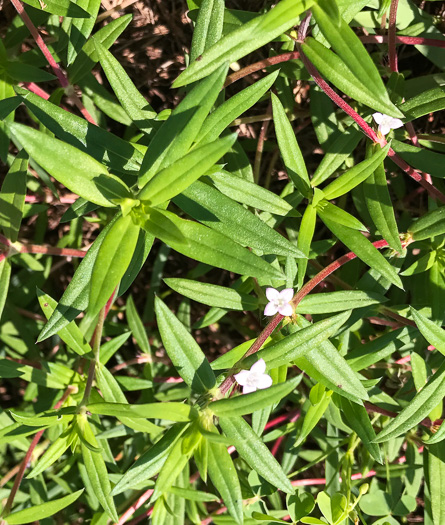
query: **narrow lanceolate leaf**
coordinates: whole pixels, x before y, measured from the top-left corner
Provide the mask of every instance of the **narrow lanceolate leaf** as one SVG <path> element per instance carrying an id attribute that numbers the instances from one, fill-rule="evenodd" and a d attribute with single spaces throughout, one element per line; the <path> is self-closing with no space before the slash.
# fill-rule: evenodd
<path id="1" fill-rule="evenodd" d="M 242 495 L 238 476 L 232 460 L 225 445 L 208 441 L 208 468 L 210 479 L 220 494 L 228 511 L 237 524 L 243 525 Z"/>
<path id="2" fill-rule="evenodd" d="M 139 171 L 143 156 L 136 146 L 128 142 L 98 126 L 90 123 L 84 119 L 75 115 L 27 90 L 20 88 L 15 88 L 25 104 L 39 120 L 39 121 L 60 139 L 88 154 L 98 161 L 115 170 L 122 171 Z"/>
<path id="3" fill-rule="evenodd" d="M 78 415 L 77 419 L 78 425 L 83 437 L 81 441 L 81 447 L 83 462 L 92 488 L 97 499 L 102 507 L 111 519 L 115 522 L 119 520 L 113 499 L 111 495 L 111 487 L 106 466 L 101 452 L 95 452 L 94 449 L 100 449 L 94 434 L 85 416 Z M 87 446 L 87 442 L 91 447 Z"/>
<path id="4" fill-rule="evenodd" d="M 401 104 L 400 109 L 406 116 L 405 122 L 416 119 L 424 115 L 445 109 L 445 89 L 441 86 L 423 92 L 411 98 L 402 104 Z"/>
<path id="5" fill-rule="evenodd" d="M 345 312 L 329 318 L 319 321 L 297 332 L 287 336 L 280 341 L 261 350 L 254 355 L 247 357 L 243 362 L 243 367 L 250 368 L 257 360 L 262 358 L 266 361 L 268 370 L 287 364 L 307 353 L 323 341 L 333 336 L 342 325 L 350 317 L 350 312 Z"/>
<path id="6" fill-rule="evenodd" d="M 125 217 L 120 217 L 112 226 L 100 247 L 94 267 L 92 272 L 89 305 L 89 311 L 92 316 L 96 315 L 99 311 L 106 303 L 126 271 L 131 260 L 138 238 L 139 232 L 139 228 L 133 221 L 130 214 Z"/>
<path id="7" fill-rule="evenodd" d="M 234 445 L 238 453 L 248 464 L 253 469 L 271 484 L 284 492 L 292 494 L 294 490 L 283 470 L 281 466 L 257 434 L 252 429 L 248 423 L 241 417 L 232 417 L 228 418 L 222 417 L 219 421 L 220 426 L 224 433 Z"/>
<path id="8" fill-rule="evenodd" d="M 322 199 L 317 206 L 319 210 L 323 209 L 324 213 L 331 218 L 331 220 L 338 224 L 354 230 L 363 231 L 367 231 L 367 229 L 362 222 L 349 213 L 342 209 L 329 202 L 325 199 Z"/>
<path id="9" fill-rule="evenodd" d="M 73 493 L 61 498 L 38 505 L 33 505 L 33 506 L 17 512 L 12 513 L 6 516 L 5 517 L 6 522 L 11 525 L 18 525 L 30 523 L 50 517 L 56 514 L 76 501 L 80 496 L 84 490 L 84 488 Z"/>
<path id="10" fill-rule="evenodd" d="M 127 14 L 113 20 L 99 30 L 94 34 L 94 38 L 89 39 L 78 54 L 74 62 L 67 70 L 70 80 L 72 84 L 77 84 L 84 76 L 88 74 L 97 62 L 98 58 L 95 47 L 95 41 L 100 43 L 108 50 L 132 20 L 132 14 Z"/>
<path id="11" fill-rule="evenodd" d="M 273 118 L 280 152 L 289 177 L 296 187 L 305 197 L 309 197 L 311 194 L 309 177 L 307 171 L 304 159 L 296 139 L 295 133 L 282 105 L 277 95 L 271 94 L 272 100 Z"/>
<path id="12" fill-rule="evenodd" d="M 224 308 L 232 310 L 255 310 L 258 306 L 258 300 L 250 295 L 243 294 L 233 289 L 207 283 L 203 283 L 187 279 L 173 278 L 168 278 L 163 280 L 167 285 L 180 294 L 191 299 L 206 305 L 214 307 Z"/>
<path id="13" fill-rule="evenodd" d="M 325 391 L 323 385 L 317 384 L 311 389 L 311 393 L 317 390 L 317 400 L 312 403 L 309 407 L 304 418 L 300 432 L 293 446 L 294 448 L 299 446 L 303 442 L 318 423 L 326 411 L 331 401 L 332 391 Z"/>
<path id="14" fill-rule="evenodd" d="M 150 354 L 151 350 L 146 330 L 142 321 L 138 313 L 135 305 L 132 296 L 130 296 L 127 301 L 126 306 L 126 315 L 129 326 L 138 345 L 142 352 L 146 354 Z"/>
<path id="15" fill-rule="evenodd" d="M 319 209 L 319 215 L 328 228 L 332 231 L 337 238 L 359 257 L 365 263 L 377 271 L 388 280 L 399 288 L 403 289 L 403 285 L 395 269 L 364 235 L 357 231 L 334 222 L 325 212 L 325 210 Z"/>
<path id="16" fill-rule="evenodd" d="M 85 339 L 82 333 L 74 321 L 71 321 L 68 325 L 61 329 L 57 332 L 59 336 L 67 345 L 69 347 L 78 354 L 81 355 L 92 351 L 92 350 L 89 344 Z M 37 295 L 40 306 L 45 315 L 46 319 L 50 319 L 58 305 L 57 301 L 56 301 L 47 294 L 37 288 Z"/>
<path id="17" fill-rule="evenodd" d="M 195 391 L 199 393 L 203 393 L 215 386 L 215 377 L 210 365 L 205 356 L 192 336 L 177 318 L 158 297 L 155 300 L 155 308 L 158 326 L 164 346 L 173 364 L 186 383 Z"/>
<path id="18" fill-rule="evenodd" d="M 28 474 L 27 478 L 30 479 L 34 478 L 47 469 L 61 457 L 71 444 L 76 437 L 76 433 L 74 427 L 70 426 L 55 440 L 40 459 L 32 471 Z"/>
<path id="19" fill-rule="evenodd" d="M 168 119 L 159 129 L 151 142 L 143 161 L 138 182 L 140 188 L 144 186 L 157 172 L 173 163 L 182 157 L 188 152 L 199 132 L 204 121 L 208 115 L 216 100 L 226 78 L 228 66 L 224 63 L 214 73 L 195 85 L 187 95 L 173 111 Z"/>
<path id="20" fill-rule="evenodd" d="M 13 123 L 10 126 L 11 131 L 30 156 L 34 160 L 52 176 L 73 192 L 90 201 L 104 207 L 112 207 L 116 206 L 108 199 L 116 197 L 116 191 L 128 194 L 128 187 L 117 177 L 110 174 L 105 166 L 87 154 L 68 144 L 41 132 L 21 124 Z"/>
<path id="21" fill-rule="evenodd" d="M 385 297 L 376 293 L 357 290 L 343 291 L 320 293 L 308 295 L 302 299 L 295 310 L 297 313 L 314 314 L 319 314 L 332 313 L 364 307 L 374 304 L 378 304 L 388 301 Z"/>
<path id="22" fill-rule="evenodd" d="M 52 14 L 74 18 L 89 18 L 90 16 L 87 12 L 75 3 L 69 0 L 48 0 L 45 4 L 44 11 Z M 43 7 L 39 0 L 26 0 L 25 3 L 39 10 L 43 10 Z"/>
<path id="23" fill-rule="evenodd" d="M 422 334 L 428 342 L 432 345 L 440 352 L 445 355 L 445 332 L 442 328 L 432 321 L 411 307 L 411 313 L 414 321 Z"/>
<path id="24" fill-rule="evenodd" d="M 147 231 L 160 239 L 177 251 L 196 260 L 243 275 L 258 277 L 283 278 L 281 272 L 270 265 L 263 259 L 243 247 L 226 236 L 198 223 L 182 219 L 173 213 L 152 208 L 149 212 L 149 216 L 141 226 Z"/>
<path id="25" fill-rule="evenodd" d="M 161 419 L 182 422 L 190 421 L 198 416 L 198 412 L 192 406 L 176 402 L 168 403 L 155 403 L 137 404 L 115 403 L 96 403 L 87 405 L 87 410 L 93 414 L 120 417 L 128 417 L 154 419 Z"/>
<path id="26" fill-rule="evenodd" d="M 152 121 L 156 117 L 156 113 L 147 101 L 138 90 L 116 58 L 97 40 L 95 40 L 95 48 L 97 56 L 115 94 L 125 111 L 138 128 L 146 132 L 151 132 L 153 125 Z"/>
<path id="27" fill-rule="evenodd" d="M 375 171 L 385 158 L 388 152 L 390 146 L 388 143 L 384 148 L 380 148 L 369 158 L 358 164 L 340 176 L 323 189 L 324 196 L 328 200 L 335 199 L 347 193 L 366 179 Z"/>
<path id="28" fill-rule="evenodd" d="M 440 524 L 445 522 L 445 442 L 440 443 L 428 446 L 426 481 L 429 489 L 433 519 L 434 524 Z"/>
<path id="29" fill-rule="evenodd" d="M 411 233 L 413 239 L 417 241 L 427 239 L 445 233 L 445 206 L 431 211 L 425 214 L 408 228 L 408 233 Z"/>
<path id="30" fill-rule="evenodd" d="M 8 292 L 10 280 L 11 272 L 11 265 L 9 259 L 5 258 L 0 262 L 0 321 L 1 319 Z"/>
<path id="31" fill-rule="evenodd" d="M 77 0 L 76 6 L 77 5 L 89 13 L 90 17 L 86 19 L 74 19 L 70 21 L 68 31 L 69 41 L 68 39 L 67 54 L 67 65 L 70 65 L 75 59 L 78 53 L 92 32 L 100 6 L 100 0 Z"/>
<path id="32" fill-rule="evenodd" d="M 38 343 L 53 335 L 63 328 L 78 316 L 82 312 L 87 308 L 89 299 L 89 291 L 92 273 L 99 249 L 107 234 L 119 216 L 116 215 L 113 219 L 102 231 L 96 239 L 81 262 L 70 283 L 64 293 L 51 317 L 39 335 Z"/>
<path id="33" fill-rule="evenodd" d="M 191 216 L 202 223 L 228 237 L 239 244 L 256 249 L 262 253 L 298 257 L 305 256 L 290 242 L 256 216 L 234 201 L 211 186 L 200 181 L 196 181 L 173 200 L 177 205 Z"/>
<path id="34" fill-rule="evenodd" d="M 6 237 L 12 242 L 16 242 L 20 228 L 25 200 L 28 160 L 28 154 L 22 149 L 17 155 L 4 179 L 1 189 L 0 196 L 0 227 L 3 231 Z"/>
<path id="35" fill-rule="evenodd" d="M 314 6 L 312 11 L 317 22 L 323 34 L 346 66 L 359 82 L 366 83 L 366 87 L 375 99 L 377 104 L 382 104 L 392 111 L 385 111 L 390 116 L 399 118 L 404 116 L 392 103 L 375 64 L 368 52 L 360 41 L 358 37 L 340 15 L 334 18 L 331 10 L 337 8 L 335 0 L 319 0 Z"/>
<path id="36" fill-rule="evenodd" d="M 282 216 L 286 215 L 294 209 L 289 203 L 274 193 L 255 184 L 230 173 L 225 171 L 209 174 L 206 179 L 211 181 L 214 186 L 222 193 L 232 199 L 240 203 L 245 204 L 254 208 L 274 214 Z"/>
<path id="37" fill-rule="evenodd" d="M 231 147 L 237 138 L 237 134 L 235 133 L 214 141 L 197 148 L 159 172 L 142 188 L 137 197 L 142 201 L 146 201 L 151 206 L 155 206 L 169 200 L 183 191 L 187 188 L 215 164 Z"/>
<path id="38" fill-rule="evenodd" d="M 230 98 L 213 111 L 204 122 L 196 140 L 197 144 L 204 144 L 212 141 L 219 137 L 222 132 L 237 118 L 256 103 L 272 85 L 275 81 L 279 72 L 278 70 L 258 81 Z"/>
<path id="39" fill-rule="evenodd" d="M 435 408 L 445 395 L 445 361 L 437 370 L 423 388 L 410 402 L 378 435 L 375 442 L 383 442 L 392 439 L 406 432 L 414 427 L 424 419 Z"/>
<path id="40" fill-rule="evenodd" d="M 382 458 L 379 446 L 374 442 L 376 435 L 368 414 L 365 408 L 342 397 L 338 397 L 340 404 L 341 411 L 346 423 L 359 437 L 374 459 L 382 464 Z"/>
<path id="41" fill-rule="evenodd" d="M 302 218 L 298 238 L 298 247 L 307 258 L 309 256 L 310 248 L 314 234 L 317 215 L 316 207 L 311 204 L 307 205 Z M 307 269 L 308 259 L 306 258 L 298 261 L 298 288 L 300 289 L 303 285 L 305 275 Z"/>
<path id="42" fill-rule="evenodd" d="M 185 429 L 187 425 L 174 425 L 169 429 L 159 441 L 140 456 L 136 462 L 131 466 L 113 489 L 112 494 L 116 495 L 153 477 L 159 472 L 166 460 L 170 451 Z"/>
<path id="43" fill-rule="evenodd" d="M 376 97 L 363 82 L 353 75 L 347 65 L 334 53 L 311 37 L 308 37 L 302 45 L 302 51 L 315 66 L 326 78 L 347 95 L 377 111 L 398 118 L 403 118 L 403 114 L 389 101 L 388 103 L 383 96 Z"/>
<path id="44" fill-rule="evenodd" d="M 402 254 L 402 249 L 396 220 L 387 184 L 384 166 L 382 162 L 376 169 L 364 182 L 363 187 L 363 192 L 369 213 L 375 225 L 379 232 L 392 248 Z"/>
<path id="45" fill-rule="evenodd" d="M 313 0 L 283 0 L 270 11 L 249 21 L 225 36 L 203 54 L 200 60 L 195 60 L 178 78 L 174 83 L 174 87 L 179 87 L 200 79 L 208 75 L 225 62 L 232 63 L 269 42 L 296 24 L 299 19 L 299 15 L 313 5 Z"/>
<path id="46" fill-rule="evenodd" d="M 196 59 L 207 49 L 219 40 L 222 34 L 224 18 L 224 0 L 203 0 L 200 7 L 196 24 L 194 29 L 190 53 L 190 61 L 192 62 Z"/>
<path id="47" fill-rule="evenodd" d="M 244 395 L 240 395 L 233 397 L 212 402 L 208 406 L 217 417 L 233 417 L 245 415 L 264 408 L 278 402 L 293 391 L 296 386 L 300 381 L 298 377 L 284 383 L 280 383 L 269 388 Z"/>

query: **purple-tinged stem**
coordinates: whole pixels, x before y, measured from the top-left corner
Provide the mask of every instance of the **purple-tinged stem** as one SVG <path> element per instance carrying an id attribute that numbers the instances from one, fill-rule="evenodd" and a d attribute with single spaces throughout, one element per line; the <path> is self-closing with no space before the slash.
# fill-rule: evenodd
<path id="1" fill-rule="evenodd" d="M 395 36 L 395 42 L 400 44 L 413 45 L 424 45 L 434 47 L 438 47 L 445 48 L 445 40 L 441 40 L 437 39 L 420 37 L 402 36 Z M 389 41 L 389 37 L 386 35 L 365 35 L 360 37 L 361 43 L 386 43 Z"/>
<path id="2" fill-rule="evenodd" d="M 390 67 L 393 72 L 398 72 L 398 63 L 396 47 L 396 25 L 397 11 L 399 0 L 392 0 L 391 2 L 389 19 L 388 36 L 388 41 L 389 63 Z"/>

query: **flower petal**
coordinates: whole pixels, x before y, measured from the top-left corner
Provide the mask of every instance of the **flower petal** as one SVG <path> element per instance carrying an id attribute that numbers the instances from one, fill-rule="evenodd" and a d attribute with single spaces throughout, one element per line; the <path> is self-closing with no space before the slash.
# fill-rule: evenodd
<path id="1" fill-rule="evenodd" d="M 392 118 L 390 124 L 391 128 L 393 129 L 397 129 L 403 126 L 404 125 L 402 121 L 401 120 L 396 118 Z"/>
<path id="2" fill-rule="evenodd" d="M 372 115 L 374 120 L 377 124 L 380 124 L 384 118 L 386 116 L 381 113 L 377 112 Z"/>
<path id="3" fill-rule="evenodd" d="M 283 289 L 280 293 L 280 298 L 284 299 L 286 302 L 290 302 L 292 299 L 294 294 L 294 290 L 291 288 L 286 288 L 288 289 Z"/>
<path id="4" fill-rule="evenodd" d="M 282 315 L 286 317 L 287 316 L 292 316 L 293 312 L 293 307 L 288 303 L 278 308 L 278 312 Z"/>
<path id="5" fill-rule="evenodd" d="M 278 311 L 278 309 L 276 305 L 272 302 L 269 302 L 266 306 L 264 311 L 264 315 L 269 316 L 275 315 Z"/>
<path id="6" fill-rule="evenodd" d="M 244 386 L 243 389 L 243 394 L 246 394 L 254 392 L 258 389 L 256 388 L 258 387 L 250 385 L 248 386 Z"/>
<path id="7" fill-rule="evenodd" d="M 267 290 L 265 291 L 267 299 L 270 301 L 273 301 L 279 297 L 280 293 L 275 289 L 270 287 L 265 289 Z"/>
<path id="8" fill-rule="evenodd" d="M 391 131 L 391 127 L 386 123 L 379 125 L 379 130 L 382 135 L 386 135 Z"/>
<path id="9" fill-rule="evenodd" d="M 243 386 L 249 377 L 250 375 L 250 371 L 246 370 L 243 370 L 238 373 L 234 375 L 235 380 L 242 386 Z"/>
<path id="10" fill-rule="evenodd" d="M 269 375 L 265 374 L 261 375 L 256 384 L 256 387 L 259 389 L 264 389 L 269 388 L 272 384 L 273 380 L 272 379 Z"/>
<path id="11" fill-rule="evenodd" d="M 250 369 L 250 373 L 253 374 L 264 374 L 264 373 L 266 369 L 266 364 L 264 360 L 262 358 L 255 363 L 254 363 Z"/>

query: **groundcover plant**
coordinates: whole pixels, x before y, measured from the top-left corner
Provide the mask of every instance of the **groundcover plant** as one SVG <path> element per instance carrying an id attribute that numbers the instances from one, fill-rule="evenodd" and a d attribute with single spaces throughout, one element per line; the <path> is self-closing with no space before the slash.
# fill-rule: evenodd
<path id="1" fill-rule="evenodd" d="M 169 16 L 190 30 L 175 77 L 153 101 L 140 77 L 144 65 L 119 54 L 133 34 L 129 1 L 117 6 L 95 0 L 12 0 L 3 2 L 0 49 L 0 155 L 2 168 L 0 202 L 0 432 L 1 524 L 214 524 L 299 523 L 328 525 L 419 523 L 445 525 L 445 427 L 441 421 L 445 388 L 445 245 L 445 118 L 444 3 L 431 0 L 287 0 L 258 2 L 191 0 Z M 165 12 L 178 3 L 149 0 L 138 8 Z"/>

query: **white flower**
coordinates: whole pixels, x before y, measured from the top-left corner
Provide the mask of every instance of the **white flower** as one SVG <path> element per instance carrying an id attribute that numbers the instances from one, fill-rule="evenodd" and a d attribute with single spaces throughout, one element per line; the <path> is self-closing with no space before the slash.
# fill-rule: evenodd
<path id="1" fill-rule="evenodd" d="M 393 129 L 397 129 L 403 126 L 403 122 L 399 119 L 391 117 L 387 115 L 378 112 L 373 114 L 374 121 L 378 124 L 378 131 L 383 135 L 387 134 Z"/>
<path id="2" fill-rule="evenodd" d="M 234 376 L 236 380 L 243 388 L 243 394 L 246 394 L 254 392 L 258 389 L 264 389 L 269 388 L 272 384 L 272 379 L 269 375 L 264 373 L 266 368 L 266 364 L 263 358 L 253 364 L 250 370 L 243 370 Z"/>
<path id="3" fill-rule="evenodd" d="M 278 312 L 284 316 L 291 316 L 293 313 L 293 308 L 291 304 L 289 304 L 293 297 L 294 293 L 293 289 L 289 288 L 285 289 L 280 292 L 273 288 L 266 288 L 266 296 L 269 301 L 265 308 L 264 313 L 266 316 L 270 316 L 274 315 Z"/>

